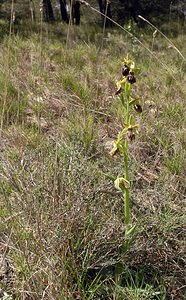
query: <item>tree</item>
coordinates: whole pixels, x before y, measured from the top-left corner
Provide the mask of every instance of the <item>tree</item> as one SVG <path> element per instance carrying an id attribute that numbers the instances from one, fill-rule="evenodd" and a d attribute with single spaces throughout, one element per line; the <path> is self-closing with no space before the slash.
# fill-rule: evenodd
<path id="1" fill-rule="evenodd" d="M 107 27 L 111 27 L 112 25 L 112 21 L 109 19 L 112 19 L 111 6 L 111 1 L 107 0 L 98 0 L 98 2 L 100 10 L 101 13 L 105 14 L 105 16 L 109 18 L 106 18 L 105 23 L 106 28 Z"/>
<path id="2" fill-rule="evenodd" d="M 72 13 L 74 20 L 75 24 L 78 25 L 80 24 L 80 1 L 75 1 L 75 2 L 72 7 Z"/>
<path id="3" fill-rule="evenodd" d="M 43 17 L 45 22 L 53 22 L 55 20 L 52 6 L 51 1 L 52 0 L 42 0 L 42 1 Z"/>
<path id="4" fill-rule="evenodd" d="M 151 20 L 155 17 L 155 18 L 163 16 L 162 21 L 169 15 L 170 10 L 170 6 L 174 3 L 178 3 L 180 1 L 176 0 L 175 1 L 167 0 L 153 0 L 155 1 L 147 0 L 117 0 L 119 1 L 114 1 L 113 5 L 113 11 L 114 17 L 118 22 L 123 24 L 124 23 L 130 19 L 132 19 L 136 22 L 138 23 L 139 22 L 138 15 L 142 15 L 142 16 Z"/>
<path id="5" fill-rule="evenodd" d="M 70 12 L 72 19 L 72 23 L 79 25 L 80 23 L 80 1 L 69 0 L 70 4 Z M 61 15 L 63 21 L 67 23 L 69 22 L 69 18 L 67 10 L 66 0 L 59 0 Z"/>
<path id="6" fill-rule="evenodd" d="M 66 4 L 66 0 L 59 0 L 60 8 L 61 16 L 63 21 L 67 23 L 69 22 L 68 13 L 67 14 Z"/>

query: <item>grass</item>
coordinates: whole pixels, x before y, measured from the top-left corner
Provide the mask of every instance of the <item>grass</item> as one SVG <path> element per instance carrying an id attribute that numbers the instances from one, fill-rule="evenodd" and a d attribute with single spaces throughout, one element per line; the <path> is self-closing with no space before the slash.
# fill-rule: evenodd
<path id="1" fill-rule="evenodd" d="M 155 55 L 151 56 L 143 47 L 125 33 L 114 28 L 106 31 L 103 47 L 100 51 L 103 29 L 83 25 L 79 28 L 70 28 L 68 50 L 66 46 L 67 25 L 63 25 L 63 33 L 59 40 L 59 25 L 52 25 L 47 31 L 43 30 L 42 44 L 39 33 L 18 32 L 11 40 L 8 51 L 8 38 L 4 35 L 0 50 L 1 86 L 1 113 L 4 109 L 2 124 L 0 151 L 0 289 L 6 292 L 10 299 L 122 299 L 130 300 L 145 299 L 184 299 L 185 284 L 184 277 L 184 249 L 185 151 L 185 64 L 180 56 L 158 33 L 154 39 L 150 32 L 134 32 Z M 124 226 L 121 193 L 115 190 L 109 179 L 103 177 L 102 172 L 116 175 L 122 171 L 122 165 L 117 157 L 113 159 L 109 155 L 109 146 L 121 128 L 121 111 L 118 107 L 118 98 L 113 96 L 115 89 L 115 81 L 120 79 L 121 62 L 128 52 L 134 57 L 141 70 L 134 92 L 138 95 L 144 111 L 139 119 L 139 135 L 130 148 L 129 166 L 132 173 L 132 221 L 137 222 L 135 241 L 125 257 L 119 252 L 124 239 Z M 185 35 L 179 35 L 172 40 L 185 57 Z M 115 269 L 121 267 L 119 283 L 117 280 Z M 2 104 L 6 95 L 6 101 Z"/>

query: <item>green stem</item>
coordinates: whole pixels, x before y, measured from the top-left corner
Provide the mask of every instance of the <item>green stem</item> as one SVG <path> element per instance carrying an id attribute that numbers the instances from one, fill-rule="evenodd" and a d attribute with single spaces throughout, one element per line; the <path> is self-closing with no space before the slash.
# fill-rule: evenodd
<path id="1" fill-rule="evenodd" d="M 129 105 L 130 99 L 131 89 L 131 85 L 128 83 L 126 83 L 125 88 L 126 105 L 126 123 L 128 126 L 129 118 Z"/>
<path id="2" fill-rule="evenodd" d="M 128 225 L 130 220 L 130 215 L 129 198 L 129 189 L 124 189 L 123 193 L 124 197 L 124 210 L 125 220 L 125 224 Z M 125 140 L 125 143 L 123 147 L 123 151 L 124 167 L 124 171 L 125 179 L 129 181 L 128 166 L 128 140 Z"/>
<path id="3" fill-rule="evenodd" d="M 124 212 L 126 228 L 126 233 L 127 231 L 130 219 L 130 214 L 129 195 L 129 189 L 125 189 L 123 192 L 124 200 Z M 128 162 L 128 141 L 126 138 L 123 147 L 123 151 L 124 167 L 124 171 L 125 179 L 129 181 L 129 177 Z M 125 87 L 126 105 L 126 117 L 125 122 L 128 126 L 129 122 L 129 104 L 131 89 L 130 84 L 126 84 Z"/>

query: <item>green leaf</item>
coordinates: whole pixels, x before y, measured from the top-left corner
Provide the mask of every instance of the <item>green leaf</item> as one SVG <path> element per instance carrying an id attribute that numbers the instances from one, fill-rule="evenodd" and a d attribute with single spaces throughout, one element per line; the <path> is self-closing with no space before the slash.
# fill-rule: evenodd
<path id="1" fill-rule="evenodd" d="M 115 177 L 112 176 L 112 175 L 102 172 L 101 173 L 102 175 L 109 179 L 113 182 L 115 181 Z"/>

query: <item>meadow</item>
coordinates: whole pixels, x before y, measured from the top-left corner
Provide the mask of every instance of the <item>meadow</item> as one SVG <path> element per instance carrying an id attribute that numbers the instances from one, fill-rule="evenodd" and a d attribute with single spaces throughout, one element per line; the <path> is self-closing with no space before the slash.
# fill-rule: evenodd
<path id="1" fill-rule="evenodd" d="M 90 18 L 89 23 L 83 18 L 80 27 L 63 24 L 39 24 L 23 23 L 16 27 L 13 34 L 5 34 L 6 24 L 2 23 L 0 54 L 0 109 L 1 113 L 0 172 L 0 294 L 2 299 L 91 300 L 146 300 L 185 299 L 185 250 L 186 134 L 185 122 L 186 108 L 186 41 L 185 28 L 178 23 L 164 25 L 161 29 L 166 36 L 148 24 L 142 29 L 131 23 L 123 29 L 116 26 L 105 30 L 94 22 L 94 13 Z M 116 81 L 121 79 L 122 60 L 128 55 L 134 61 L 139 69 L 133 89 L 142 109 L 140 114 L 133 111 L 138 125 L 138 134 L 129 146 L 130 194 L 131 222 L 137 225 L 128 251 L 122 251 L 125 227 L 123 212 L 123 200 L 121 191 L 115 188 L 111 179 L 124 171 L 121 160 L 117 155 L 113 157 L 109 153 L 118 133 L 123 127 L 123 112 L 119 95 L 115 95 L 116 91 Z"/>

